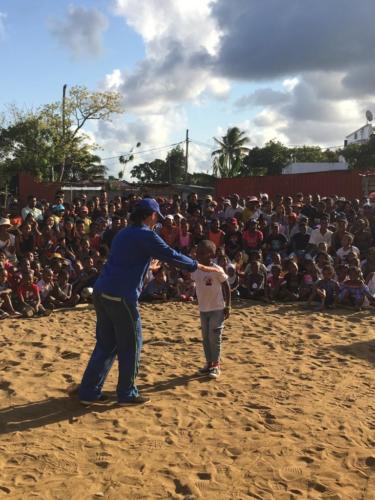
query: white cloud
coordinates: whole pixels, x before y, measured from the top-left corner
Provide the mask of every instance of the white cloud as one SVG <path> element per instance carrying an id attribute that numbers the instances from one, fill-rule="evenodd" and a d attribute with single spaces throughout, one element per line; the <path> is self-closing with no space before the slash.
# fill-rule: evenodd
<path id="1" fill-rule="evenodd" d="M 225 99 L 230 95 L 231 85 L 234 81 L 257 83 L 257 89 L 237 100 L 227 123 L 222 123 L 216 134 L 208 130 L 206 135 L 223 135 L 229 126 L 239 125 L 251 139 L 251 145 L 261 145 L 274 138 L 288 144 L 320 144 L 325 146 L 343 143 L 344 137 L 363 123 L 363 112 L 368 108 L 375 110 L 373 52 L 363 49 L 372 46 L 375 38 L 373 30 L 361 30 L 359 21 L 369 24 L 375 12 L 373 0 L 363 0 L 363 8 L 359 10 L 351 0 L 316 0 L 308 9 L 298 0 L 291 0 L 292 8 L 285 10 L 284 0 L 234 0 L 230 2 L 225 0 L 113 0 L 113 11 L 141 36 L 144 42 L 145 56 L 131 72 L 120 66 L 105 77 L 101 87 L 121 92 L 128 119 L 126 123 L 107 124 L 98 130 L 108 148 L 118 152 L 141 140 L 144 145 L 160 145 L 172 142 L 171 137 L 183 136 L 186 123 L 184 108 L 188 103 L 209 105 L 206 109 L 213 109 L 213 99 Z M 191 168 L 205 171 L 210 152 L 192 147 Z M 236 113 L 245 109 L 257 114 L 253 118 L 237 124 Z M 316 25 L 320 30 L 317 38 Z"/>
<path id="2" fill-rule="evenodd" d="M 104 14 L 94 8 L 87 8 L 79 6 L 70 5 L 65 19 L 50 19 L 49 26 L 50 31 L 64 48 L 68 49 L 74 58 L 79 58 L 85 56 L 90 56 L 94 57 L 100 55 L 102 51 L 102 39 L 103 33 L 108 29 L 108 22 Z"/>
<path id="3" fill-rule="evenodd" d="M 0 41 L 4 39 L 5 37 L 6 32 L 5 21 L 7 17 L 6 13 L 0 12 Z"/>
<path id="4" fill-rule="evenodd" d="M 292 78 L 289 78 L 285 79 L 282 83 L 284 88 L 289 92 L 293 91 L 293 90 L 299 82 L 299 79 L 296 77 Z"/>
<path id="5" fill-rule="evenodd" d="M 210 11 L 211 0 L 149 0 L 143 3 L 136 0 L 115 0 L 113 10 L 115 14 L 124 18 L 127 24 L 142 37 L 145 49 L 145 58 L 141 60 L 133 71 L 115 69 L 105 77 L 101 88 L 119 91 L 122 95 L 125 110 L 130 121 L 119 123 L 102 125 L 97 132 L 106 150 L 124 150 L 135 142 L 140 141 L 147 146 L 157 146 L 172 142 L 171 136 L 184 138 L 187 123 L 184 108 L 187 103 L 200 104 L 202 100 L 227 98 L 230 90 L 229 80 L 214 74 L 211 67 L 202 67 L 201 59 L 214 56 L 218 50 L 220 33 Z M 192 155 L 191 168 L 200 168 L 201 162 Z"/>

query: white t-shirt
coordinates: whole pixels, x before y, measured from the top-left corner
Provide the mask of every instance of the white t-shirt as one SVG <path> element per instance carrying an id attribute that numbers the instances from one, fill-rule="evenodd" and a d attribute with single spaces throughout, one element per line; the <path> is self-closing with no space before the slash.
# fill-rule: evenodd
<path id="1" fill-rule="evenodd" d="M 359 258 L 360 256 L 360 252 L 358 248 L 352 245 L 346 249 L 345 249 L 342 247 L 338 249 L 336 253 L 339 258 L 341 261 L 345 261 L 346 258 L 348 254 L 352 252 Z"/>
<path id="2" fill-rule="evenodd" d="M 215 264 L 212 264 L 220 270 L 220 272 L 205 272 L 198 269 L 191 274 L 192 278 L 196 284 L 196 291 L 198 302 L 200 312 L 207 312 L 221 310 L 225 308 L 225 303 L 222 291 L 222 285 L 228 278 L 223 269 Z"/>
<path id="3" fill-rule="evenodd" d="M 332 231 L 328 230 L 323 234 L 321 233 L 320 228 L 319 228 L 312 231 L 310 236 L 309 243 L 317 246 L 321 243 L 326 243 L 329 248 L 331 246 L 332 238 L 333 234 Z"/>

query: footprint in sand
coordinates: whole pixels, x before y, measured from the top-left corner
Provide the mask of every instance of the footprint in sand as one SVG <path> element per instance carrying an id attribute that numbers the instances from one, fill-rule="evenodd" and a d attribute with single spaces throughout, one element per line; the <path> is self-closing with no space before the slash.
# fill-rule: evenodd
<path id="1" fill-rule="evenodd" d="M 95 465 L 97 465 L 97 466 L 105 469 L 109 467 L 111 464 L 111 463 L 108 459 L 112 456 L 110 453 L 104 452 L 100 452 L 102 453 L 97 453 L 96 456 Z"/>
<path id="2" fill-rule="evenodd" d="M 301 479 L 303 476 L 303 469 L 297 466 L 287 466 L 280 469 L 279 470 L 279 474 L 281 478 L 282 479 L 286 481 L 295 481 Z"/>
<path id="3" fill-rule="evenodd" d="M 31 342 L 31 345 L 34 347 L 46 348 L 49 347 L 45 344 L 41 342 Z"/>
<path id="4" fill-rule="evenodd" d="M 64 351 L 61 353 L 61 357 L 64 359 L 79 359 L 81 355 L 82 354 L 70 351 Z"/>
<path id="5" fill-rule="evenodd" d="M 327 486 L 323 485 L 323 484 L 316 481 L 308 481 L 308 488 L 318 491 L 320 493 L 325 493 L 329 492 L 327 490 L 328 490 Z M 331 494 L 334 493 L 334 492 L 330 490 L 329 493 Z"/>
<path id="6" fill-rule="evenodd" d="M 8 396 L 11 396 L 15 394 L 15 392 L 11 387 L 11 383 L 7 381 L 1 381 L 0 384 L 0 390 L 2 390 L 6 392 Z"/>
<path id="7" fill-rule="evenodd" d="M 308 456 L 303 456 L 299 458 L 299 460 L 307 464 L 311 464 L 314 463 L 314 459 Z"/>

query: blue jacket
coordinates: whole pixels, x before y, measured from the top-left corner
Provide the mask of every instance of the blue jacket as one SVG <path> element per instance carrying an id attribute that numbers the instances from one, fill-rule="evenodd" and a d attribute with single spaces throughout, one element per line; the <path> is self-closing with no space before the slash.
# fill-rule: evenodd
<path id="1" fill-rule="evenodd" d="M 197 268 L 197 262 L 186 256 L 175 251 L 171 248 L 153 231 L 146 225 L 141 226 L 133 226 L 120 231 L 113 240 L 110 253 L 109 258 L 95 284 L 94 291 L 97 293 L 105 293 L 117 297 L 121 297 L 132 303 L 136 303 L 142 290 L 144 277 L 148 269 L 151 259 L 154 258 L 177 266 L 193 273 Z"/>

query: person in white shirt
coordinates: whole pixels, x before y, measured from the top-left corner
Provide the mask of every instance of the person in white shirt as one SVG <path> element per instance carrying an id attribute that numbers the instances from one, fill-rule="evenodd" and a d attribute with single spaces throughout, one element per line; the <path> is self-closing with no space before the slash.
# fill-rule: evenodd
<path id="1" fill-rule="evenodd" d="M 22 219 L 25 220 L 28 214 L 31 213 L 34 219 L 39 222 L 43 220 L 43 215 L 42 210 L 38 209 L 36 206 L 37 200 L 35 196 L 33 195 L 29 195 L 27 200 L 28 202 L 26 206 L 21 210 Z"/>
<path id="2" fill-rule="evenodd" d="M 338 249 L 336 253 L 339 263 L 345 263 L 347 257 L 350 253 L 354 253 L 359 260 L 360 256 L 360 252 L 358 248 L 356 246 L 352 245 L 353 241 L 353 235 L 349 233 L 344 233 L 344 234 L 341 239 L 341 242 L 342 246 Z"/>
<path id="3" fill-rule="evenodd" d="M 0 250 L 4 251 L 6 256 L 12 264 L 17 264 L 17 259 L 15 250 L 15 236 L 9 232 L 10 227 L 11 229 L 11 224 L 10 219 L 6 218 L 0 218 Z"/>
<path id="4" fill-rule="evenodd" d="M 226 220 L 234 218 L 238 215 L 242 214 L 244 207 L 240 205 L 239 204 L 239 197 L 236 193 L 230 197 L 230 201 L 231 205 L 226 207 L 224 214 Z"/>
<path id="5" fill-rule="evenodd" d="M 310 236 L 309 245 L 313 246 L 316 251 L 320 243 L 325 243 L 329 251 L 332 246 L 332 240 L 333 232 L 328 229 L 328 217 L 322 217 L 320 221 L 320 227 L 312 231 Z"/>
<path id="6" fill-rule="evenodd" d="M 206 364 L 199 372 L 205 374 L 212 378 L 216 378 L 220 376 L 220 359 L 221 353 L 222 333 L 224 325 L 224 320 L 228 318 L 230 313 L 230 303 L 231 297 L 228 277 L 222 268 L 211 263 L 216 253 L 216 246 L 211 240 L 203 240 L 198 244 L 197 251 L 197 259 L 199 263 L 208 266 L 214 265 L 220 270 L 214 274 L 197 269 L 191 275 L 196 284 L 196 292 L 200 313 L 204 353 L 206 360 Z"/>

